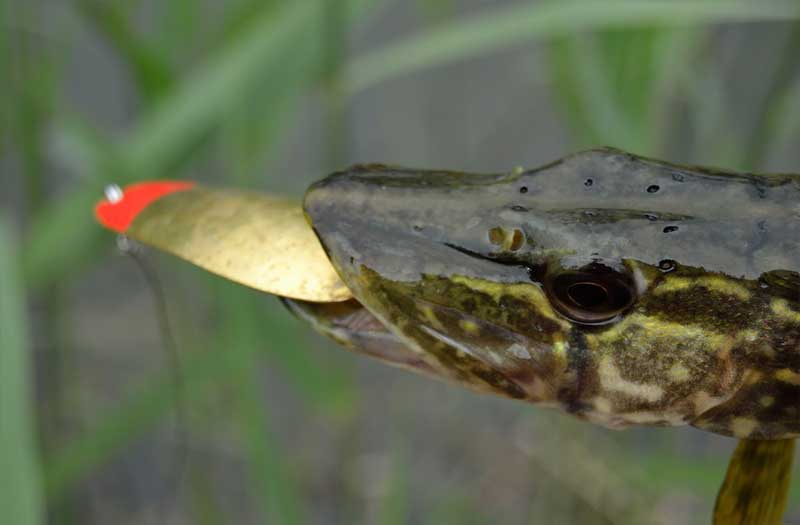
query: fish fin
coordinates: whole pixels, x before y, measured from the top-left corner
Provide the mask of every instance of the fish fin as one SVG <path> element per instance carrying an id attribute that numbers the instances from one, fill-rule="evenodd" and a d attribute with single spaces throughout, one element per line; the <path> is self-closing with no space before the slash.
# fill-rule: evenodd
<path id="1" fill-rule="evenodd" d="M 743 525 L 750 524 L 773 525 L 780 524 L 787 503 L 794 449 L 794 439 L 782 440 L 741 440 L 731 458 L 724 482 L 717 497 L 713 518 L 713 525 Z"/>

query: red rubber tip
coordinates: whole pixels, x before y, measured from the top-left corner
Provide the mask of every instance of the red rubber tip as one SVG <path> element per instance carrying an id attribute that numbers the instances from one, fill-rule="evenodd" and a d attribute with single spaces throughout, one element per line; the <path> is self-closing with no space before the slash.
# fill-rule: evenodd
<path id="1" fill-rule="evenodd" d="M 103 226 L 119 233 L 124 233 L 142 210 L 157 199 L 169 194 L 190 189 L 194 186 L 194 182 L 188 181 L 154 181 L 133 184 L 124 189 L 120 198 L 112 202 L 106 199 L 99 202 L 95 207 L 95 215 L 97 219 Z"/>

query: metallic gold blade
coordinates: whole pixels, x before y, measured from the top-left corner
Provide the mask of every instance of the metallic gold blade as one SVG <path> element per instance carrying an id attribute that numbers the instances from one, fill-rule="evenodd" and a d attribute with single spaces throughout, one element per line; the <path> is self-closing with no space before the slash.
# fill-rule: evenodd
<path id="1" fill-rule="evenodd" d="M 338 276 L 305 217 L 299 203 L 266 194 L 225 189 L 214 189 L 194 185 L 189 189 L 168 194 L 148 203 L 143 210 L 138 211 L 123 233 L 145 244 L 175 255 L 220 276 L 264 292 L 291 298 L 317 302 L 343 301 L 353 296 Z"/>
<path id="2" fill-rule="evenodd" d="M 744 525 L 748 524 L 771 525 L 780 524 L 786 506 L 793 459 L 794 439 L 768 441 L 741 440 L 731 459 L 723 485 L 718 495 L 714 511 L 713 524 L 718 525 Z"/>

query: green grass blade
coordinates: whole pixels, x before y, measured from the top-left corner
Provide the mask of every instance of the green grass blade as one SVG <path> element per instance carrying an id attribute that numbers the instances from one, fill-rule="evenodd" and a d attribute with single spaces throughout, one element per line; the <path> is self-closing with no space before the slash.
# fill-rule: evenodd
<path id="1" fill-rule="evenodd" d="M 276 0 L 244 0 L 225 10 L 224 17 L 214 30 L 220 32 L 216 37 L 223 41 L 233 38 L 247 30 L 254 20 L 267 10 L 271 10 L 275 8 L 276 4 Z"/>
<path id="2" fill-rule="evenodd" d="M 760 170 L 776 138 L 776 131 L 780 126 L 780 121 L 785 117 L 780 113 L 781 103 L 787 96 L 797 95 L 794 89 L 794 81 L 799 78 L 797 63 L 797 57 L 800 52 L 800 23 L 795 23 L 789 32 L 778 62 L 777 67 L 771 78 L 767 80 L 769 87 L 766 94 L 760 102 L 759 112 L 757 114 L 757 119 L 748 141 L 747 147 L 743 149 L 745 153 L 739 164 L 745 170 Z"/>
<path id="3" fill-rule="evenodd" d="M 47 498 L 53 502 L 59 501 L 67 492 L 69 488 L 84 480 L 91 472 L 127 446 L 148 432 L 171 412 L 177 393 L 173 372 L 164 372 L 146 382 L 114 409 L 113 413 L 61 448 L 46 465 L 45 477 Z M 217 378 L 226 378 L 227 369 L 224 365 L 224 356 L 216 351 L 194 345 L 191 352 L 183 358 L 181 373 L 184 380 L 182 394 L 187 405 L 202 399 L 211 394 Z"/>
<path id="4" fill-rule="evenodd" d="M 489 515 L 471 495 L 456 488 L 450 488 L 442 494 L 437 495 L 436 503 L 425 517 L 424 525 L 436 525 L 454 523 L 462 525 L 478 525 L 490 523 L 494 521 Z"/>
<path id="5" fill-rule="evenodd" d="M 172 70 L 179 70 L 181 65 L 185 63 L 199 38 L 204 38 L 200 31 L 200 26 L 205 14 L 195 0 L 166 0 L 161 3 L 160 20 L 156 25 L 157 31 L 156 46 L 163 55 L 163 59 Z"/>
<path id="6" fill-rule="evenodd" d="M 712 457 L 703 457 L 680 455 L 671 450 L 661 449 L 649 454 L 636 457 L 634 461 L 628 456 L 615 453 L 614 464 L 629 477 L 636 480 L 637 485 L 655 494 L 668 492 L 678 487 L 708 501 L 712 501 L 719 490 L 721 482 L 724 478 L 729 456 L 721 453 Z M 794 482 L 790 488 L 790 502 L 800 502 L 800 484 Z M 646 475 L 653 472 L 659 472 L 658 476 Z"/>
<path id="7" fill-rule="evenodd" d="M 92 211 L 95 204 L 102 196 L 105 180 L 94 177 L 87 180 L 80 190 L 69 192 L 54 203 L 44 207 L 34 216 L 23 251 L 24 274 L 27 284 L 34 290 L 39 290 L 58 281 L 95 261 L 103 250 L 110 251 L 113 244 L 111 234 L 102 230 L 93 220 Z M 90 173 L 101 169 L 112 181 L 119 168 L 113 145 L 76 118 L 65 118 L 55 123 L 56 133 L 55 149 L 62 162 L 80 173 Z"/>
<path id="8" fill-rule="evenodd" d="M 315 355 L 308 347 L 308 342 L 297 336 L 307 330 L 307 326 L 298 327 L 294 322 L 288 321 L 289 314 L 280 306 L 274 304 L 274 308 L 265 308 L 257 313 L 261 323 L 261 339 L 270 341 L 267 346 L 271 360 L 292 385 L 300 396 L 313 407 L 334 416 L 346 418 L 350 416 L 357 396 L 351 379 L 344 369 L 328 360 L 325 355 Z M 270 323 L 266 323 L 267 316 L 271 317 Z"/>
<path id="9" fill-rule="evenodd" d="M 34 525 L 44 523 L 44 509 L 40 480 L 40 463 L 35 426 L 34 393 L 32 381 L 33 370 L 27 336 L 27 323 L 25 301 L 18 264 L 16 243 L 6 222 L 0 216 L 0 488 L 0 507 L 4 522 L 20 525 Z"/>
<path id="10" fill-rule="evenodd" d="M 773 122 L 775 142 L 776 146 L 783 146 L 793 148 L 796 137 L 800 132 L 800 78 L 778 99 L 773 101 L 770 110 L 775 117 Z"/>
<path id="11" fill-rule="evenodd" d="M 150 431 L 170 414 L 176 399 L 177 391 L 173 373 L 166 372 L 150 379 L 116 407 L 111 414 L 57 451 L 46 467 L 46 490 L 49 501 L 59 501 L 71 487 L 85 479 L 94 470 L 122 451 L 130 444 Z M 226 292 L 234 295 L 241 304 L 237 311 L 253 318 L 244 324 L 242 330 L 258 321 L 260 332 L 256 342 L 251 345 L 240 345 L 242 350 L 259 353 L 268 342 L 277 363 L 295 385 L 302 396 L 316 405 L 335 410 L 340 406 L 349 406 L 348 400 L 352 397 L 352 386 L 335 371 L 322 370 L 319 363 L 309 362 L 306 354 L 297 351 L 301 345 L 294 341 L 286 324 L 276 321 L 264 322 L 264 313 L 258 304 L 242 298 L 258 297 L 254 292 L 244 289 L 235 289 L 236 285 L 202 274 L 198 277 L 213 281 L 214 285 L 230 287 Z M 194 341 L 184 345 L 192 350 L 182 355 L 181 376 L 184 382 L 182 393 L 186 406 L 207 398 L 221 381 L 237 382 L 236 367 L 231 367 L 225 351 Z"/>
<path id="12" fill-rule="evenodd" d="M 637 127 L 629 116 L 615 98 L 615 82 L 609 73 L 615 71 L 606 64 L 607 58 L 597 44 L 602 42 L 602 37 L 581 36 L 566 38 L 555 44 L 553 49 L 555 56 L 551 58 L 554 71 L 553 77 L 558 87 L 555 91 L 564 94 L 562 99 L 569 108 L 567 112 L 573 129 L 579 130 L 581 147 L 603 144 L 611 145 L 632 151 L 642 152 L 641 137 L 637 132 Z"/>
<path id="13" fill-rule="evenodd" d="M 251 484 L 256 502 L 261 506 L 263 515 L 268 517 L 266 523 L 297 524 L 304 523 L 302 498 L 290 472 L 289 465 L 285 460 L 286 456 L 282 454 L 271 431 L 267 408 L 263 402 L 260 384 L 256 375 L 257 369 L 251 353 L 249 359 L 235 350 L 229 357 L 237 362 L 232 365 L 237 373 L 235 409 L 250 471 Z"/>
<path id="14" fill-rule="evenodd" d="M 221 498 L 219 492 L 213 485 L 213 474 L 203 469 L 195 468 L 190 470 L 188 483 L 189 487 L 190 512 L 188 522 L 198 525 L 223 525 L 231 521 L 225 518 L 224 514 L 216 498 Z"/>
<path id="15" fill-rule="evenodd" d="M 106 232 L 102 231 L 92 218 L 92 211 L 95 204 L 102 196 L 103 185 L 95 182 L 89 185 L 82 190 L 69 193 L 52 207 L 45 208 L 34 220 L 23 250 L 23 258 L 26 282 L 34 290 L 39 290 L 96 261 L 102 250 L 110 250 L 113 237 Z"/>
<path id="16" fill-rule="evenodd" d="M 233 167 L 226 175 L 227 183 L 240 187 L 263 188 L 263 167 L 272 156 L 294 113 L 298 108 L 298 101 L 305 91 L 303 87 L 311 82 L 310 74 L 321 71 L 315 63 L 319 60 L 319 54 L 314 48 L 318 44 L 310 40 L 305 42 L 299 42 L 283 67 L 280 79 L 267 79 L 264 84 L 246 94 L 247 98 L 258 99 L 264 90 L 270 92 L 280 103 L 254 107 L 238 107 L 227 116 L 222 134 L 222 143 L 226 164 Z M 274 180 L 281 176 L 277 173 Z"/>
<path id="17" fill-rule="evenodd" d="M 11 40 L 12 31 L 6 29 L 0 33 L 0 79 L 6 87 L 7 91 L 13 84 L 11 69 L 12 65 Z M 0 99 L 0 155 L 2 155 L 6 145 L 7 136 L 10 130 L 13 110 L 14 105 L 12 101 L 12 97 L 7 96 Z M 9 0 L 0 0 L 0 28 L 8 28 L 11 24 L 11 12 Z"/>
<path id="18" fill-rule="evenodd" d="M 250 307 L 244 296 L 253 293 L 226 282 L 216 281 L 216 303 L 219 307 L 218 316 L 221 320 L 218 344 L 220 354 L 225 355 L 233 382 L 235 405 L 234 411 L 246 453 L 256 503 L 261 506 L 262 515 L 268 523 L 295 524 L 303 523 L 301 499 L 290 475 L 272 431 L 258 373 L 262 364 L 263 356 L 259 351 L 264 343 L 263 322 L 257 312 Z"/>
<path id="19" fill-rule="evenodd" d="M 261 79 L 281 73 L 275 66 L 286 63 L 286 57 L 291 56 L 296 45 L 302 39 L 316 39 L 305 31 L 321 15 L 321 2 L 317 0 L 287 3 L 278 13 L 268 11 L 253 23 L 252 27 L 204 68 L 197 77 L 188 79 L 169 99 L 160 104 L 158 110 L 148 114 L 130 134 L 122 152 L 134 178 L 159 176 L 175 164 L 197 141 L 214 128 L 231 109 L 243 103 L 241 96 L 250 92 Z"/>
<path id="20" fill-rule="evenodd" d="M 582 31 L 648 25 L 673 26 L 700 24 L 780 20 L 795 20 L 800 18 L 800 5 L 792 1 L 779 1 L 764 3 L 741 0 L 726 1 L 714 0 L 619 0 L 607 2 L 593 0 L 544 1 L 532 5 L 526 4 L 497 9 L 418 34 L 364 55 L 352 62 L 348 69 L 349 89 L 350 93 L 362 90 L 393 77 L 490 52 L 536 38 L 548 38 Z"/>
<path id="21" fill-rule="evenodd" d="M 7 33 L 14 37 L 5 42 L 7 52 L 14 54 L 7 57 L 6 69 L 0 69 L 4 75 L 8 116 L 7 122 L 10 141 L 18 154 L 21 178 L 24 189 L 27 210 L 37 210 L 43 205 L 46 192 L 44 177 L 46 165 L 45 156 L 46 129 L 53 106 L 53 95 L 56 91 L 56 62 L 60 58 L 23 31 L 12 32 L 8 31 L 1 37 L 4 41 Z M 34 23 L 41 13 L 36 5 L 19 6 L 15 14 L 17 23 Z"/>
<path id="22" fill-rule="evenodd" d="M 595 146 L 599 144 L 611 145 L 641 154 L 658 155 L 664 142 L 663 135 L 665 131 L 661 114 L 672 91 L 669 87 L 674 85 L 688 66 L 689 51 L 695 48 L 698 38 L 692 38 L 690 30 L 669 28 L 632 28 L 600 31 L 592 34 L 555 38 L 548 48 L 548 55 L 554 94 L 565 111 L 566 119 L 579 147 Z"/>
<path id="23" fill-rule="evenodd" d="M 561 107 L 565 121 L 572 133 L 574 142 L 580 147 L 602 143 L 599 130 L 595 128 L 586 106 L 587 101 L 584 96 L 581 84 L 578 78 L 578 67 L 575 62 L 577 42 L 574 37 L 560 37 L 552 39 L 547 50 L 547 57 L 553 94 L 556 101 Z"/>
<path id="24" fill-rule="evenodd" d="M 129 9 L 120 3 L 101 0 L 80 0 L 76 5 L 79 11 L 108 41 L 127 67 L 140 93 L 148 100 L 153 100 L 165 94 L 173 83 L 173 76 L 169 66 L 160 53 L 143 38 L 136 33 L 131 23 Z"/>
<path id="25" fill-rule="evenodd" d="M 679 99 L 684 83 L 692 81 L 692 70 L 693 58 L 697 56 L 711 34 L 703 26 L 694 28 L 675 28 L 659 31 L 651 59 L 651 87 L 642 113 L 647 119 L 646 126 L 652 148 L 652 156 L 664 156 L 669 151 L 675 151 L 674 138 L 670 135 L 673 130 L 671 126 L 675 125 L 674 112 L 674 100 Z"/>
<path id="26" fill-rule="evenodd" d="M 398 442 L 392 447 L 391 460 L 391 465 L 385 492 L 380 499 L 378 515 L 376 521 L 377 525 L 401 525 L 409 522 L 410 488 L 409 474 L 407 466 L 406 454 Z"/>

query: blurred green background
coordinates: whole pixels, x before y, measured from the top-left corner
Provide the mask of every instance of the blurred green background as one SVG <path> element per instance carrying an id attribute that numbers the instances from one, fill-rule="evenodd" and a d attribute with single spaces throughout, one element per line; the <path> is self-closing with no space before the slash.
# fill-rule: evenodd
<path id="1" fill-rule="evenodd" d="M 518 165 L 535 167 L 583 147 L 606 144 L 665 159 L 738 169 L 800 172 L 800 6 L 796 1 L 658 0 L 575 1 L 329 0 L 0 0 L 0 523 L 351 524 L 706 523 L 734 441 L 687 428 L 608 431 L 524 404 L 485 397 L 399 371 L 338 349 L 292 318 L 274 299 L 217 279 L 164 255 L 142 254 L 161 279 L 180 362 L 180 381 L 165 353 L 157 304 L 141 270 L 115 248 L 115 238 L 94 224 L 90 210 L 106 184 L 158 178 L 183 178 L 298 195 L 311 182 L 350 163 L 370 161 L 471 171 L 503 171 Z M 794 483 L 788 521 L 800 522 L 800 482 Z"/>

